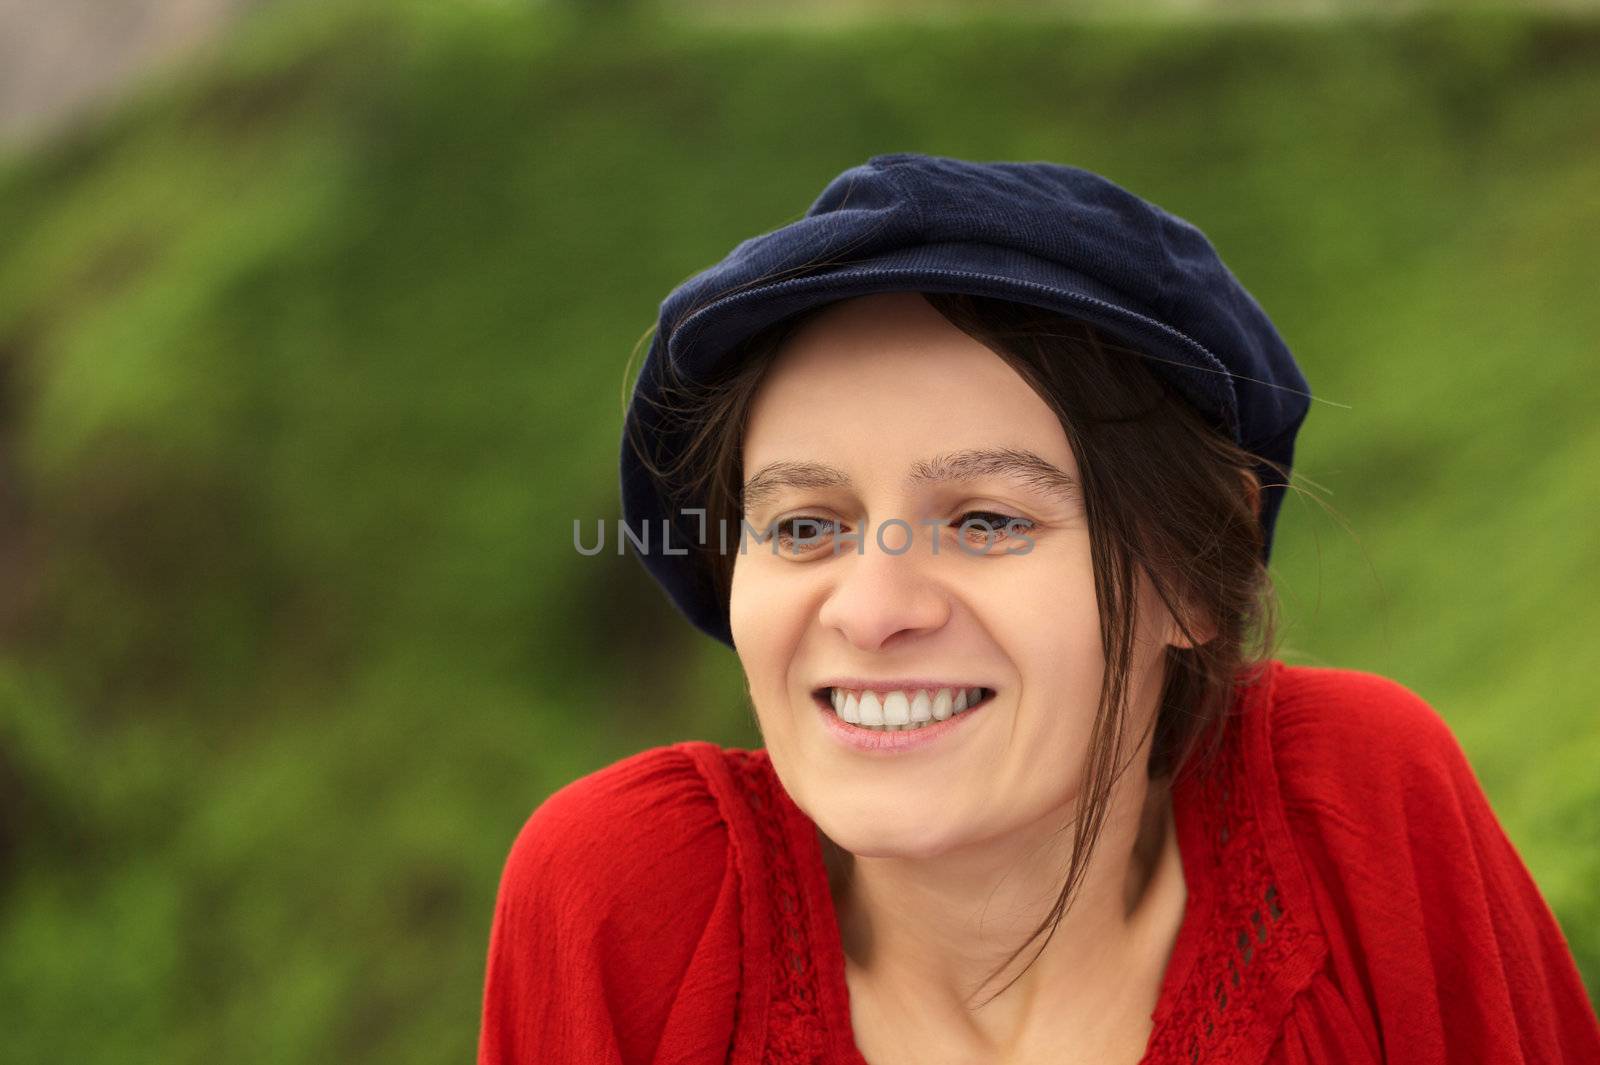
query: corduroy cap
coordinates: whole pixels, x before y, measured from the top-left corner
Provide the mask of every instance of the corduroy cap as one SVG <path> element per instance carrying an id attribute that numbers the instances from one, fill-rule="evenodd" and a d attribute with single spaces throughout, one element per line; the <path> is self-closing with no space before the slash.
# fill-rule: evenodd
<path id="1" fill-rule="evenodd" d="M 833 177 L 801 219 L 738 244 L 722 261 L 684 281 L 666 297 L 627 412 L 621 459 L 622 518 L 631 531 L 649 530 L 649 548 L 634 552 L 688 620 L 707 634 L 733 647 L 726 607 L 715 596 L 692 545 L 718 541 L 703 519 L 676 506 L 628 443 L 630 430 L 648 440 L 657 460 L 679 452 L 684 440 L 660 415 L 664 363 L 669 362 L 679 380 L 697 382 L 719 372 L 743 342 L 768 325 L 823 303 L 886 291 L 960 292 L 1032 305 L 1088 321 L 1144 356 L 1149 367 L 1238 445 L 1289 470 L 1294 440 L 1311 402 L 1307 381 L 1272 323 L 1197 227 L 1090 171 L 1050 162 L 976 162 L 917 153 L 880 154 Z M 1258 464 L 1265 562 L 1284 490 L 1279 472 Z"/>

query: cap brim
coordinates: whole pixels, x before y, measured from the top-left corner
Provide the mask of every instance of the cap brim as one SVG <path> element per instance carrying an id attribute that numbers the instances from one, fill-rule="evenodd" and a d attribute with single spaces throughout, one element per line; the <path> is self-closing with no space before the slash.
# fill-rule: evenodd
<path id="1" fill-rule="evenodd" d="M 772 279 L 722 296 L 693 310 L 676 322 L 669 335 L 666 355 L 678 373 L 693 379 L 718 371 L 743 342 L 767 326 L 822 304 L 875 293 L 894 291 L 960 292 L 1010 300 L 1078 318 L 1100 327 L 1157 364 L 1160 375 L 1174 385 L 1191 405 L 1215 419 L 1238 442 L 1237 399 L 1229 370 L 1200 342 L 1160 321 L 1155 308 L 1146 307 L 1093 278 L 1015 249 L 972 243 L 924 244 L 794 277 Z M 934 264 L 953 261 L 973 264 L 970 269 L 952 270 Z M 1022 282 L 1020 275 L 1043 280 Z"/>

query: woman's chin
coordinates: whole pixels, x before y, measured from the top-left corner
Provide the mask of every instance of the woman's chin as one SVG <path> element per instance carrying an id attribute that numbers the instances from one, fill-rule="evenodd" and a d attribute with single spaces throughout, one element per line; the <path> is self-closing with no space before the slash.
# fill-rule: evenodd
<path id="1" fill-rule="evenodd" d="M 894 823 L 879 815 L 863 814 L 861 809 L 852 809 L 822 812 L 821 817 L 814 817 L 827 837 L 845 851 L 862 858 L 895 858 L 913 860 L 935 857 L 951 848 L 955 841 L 948 822 L 939 822 L 927 814 L 901 818 Z"/>

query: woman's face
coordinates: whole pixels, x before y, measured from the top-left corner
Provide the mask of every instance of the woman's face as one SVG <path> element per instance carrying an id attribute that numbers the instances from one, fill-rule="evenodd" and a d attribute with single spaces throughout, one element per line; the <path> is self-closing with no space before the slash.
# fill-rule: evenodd
<path id="1" fill-rule="evenodd" d="M 827 531 L 807 546 L 807 526 L 780 526 L 795 539 L 778 547 L 751 539 L 734 562 L 729 622 L 766 747 L 784 787 L 830 839 L 859 856 L 929 857 L 1072 812 L 1105 669 L 1087 523 L 1075 484 L 1079 470 L 1064 431 L 1049 407 L 1003 359 L 947 321 L 915 292 L 865 296 L 832 305 L 790 337 L 754 398 L 744 440 L 745 520 L 757 531 L 799 516 L 814 518 L 861 537 L 860 547 Z M 906 690 L 982 687 L 994 693 L 928 742 L 903 751 L 863 750 L 836 735 L 843 726 L 822 689 L 843 678 L 853 689 Z M 1136 743 L 1159 692 L 1161 651 L 1177 630 L 1141 575 L 1129 725 Z M 1019 517 L 1031 524 L 986 545 L 981 527 L 963 537 L 957 526 L 976 512 L 990 522 Z M 1001 454 L 1033 464 L 1011 471 L 994 462 L 960 462 L 966 453 Z"/>

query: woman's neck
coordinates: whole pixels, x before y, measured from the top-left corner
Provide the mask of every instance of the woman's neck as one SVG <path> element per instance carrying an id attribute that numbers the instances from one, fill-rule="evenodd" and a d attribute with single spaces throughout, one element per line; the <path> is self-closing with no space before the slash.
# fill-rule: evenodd
<path id="1" fill-rule="evenodd" d="M 819 833 L 839 921 L 856 1031 L 887 1045 L 940 1045 L 962 1047 L 991 1058 L 1059 1038 L 1065 1024 L 1077 1045 L 1086 1045 L 1085 1028 L 1102 1026 L 1104 1047 L 1143 1039 L 1130 1029 L 1146 1025 L 1182 918 L 1186 896 L 1171 807 L 1170 780 L 1131 780 L 1128 773 L 1119 781 L 1093 858 L 1068 911 L 1047 942 L 1041 935 L 991 982 L 982 982 L 1051 912 L 1070 856 L 1071 827 L 1040 826 L 1032 837 L 951 863 L 857 858 Z M 1002 994 L 994 995 L 1037 954 L 1039 958 Z"/>

